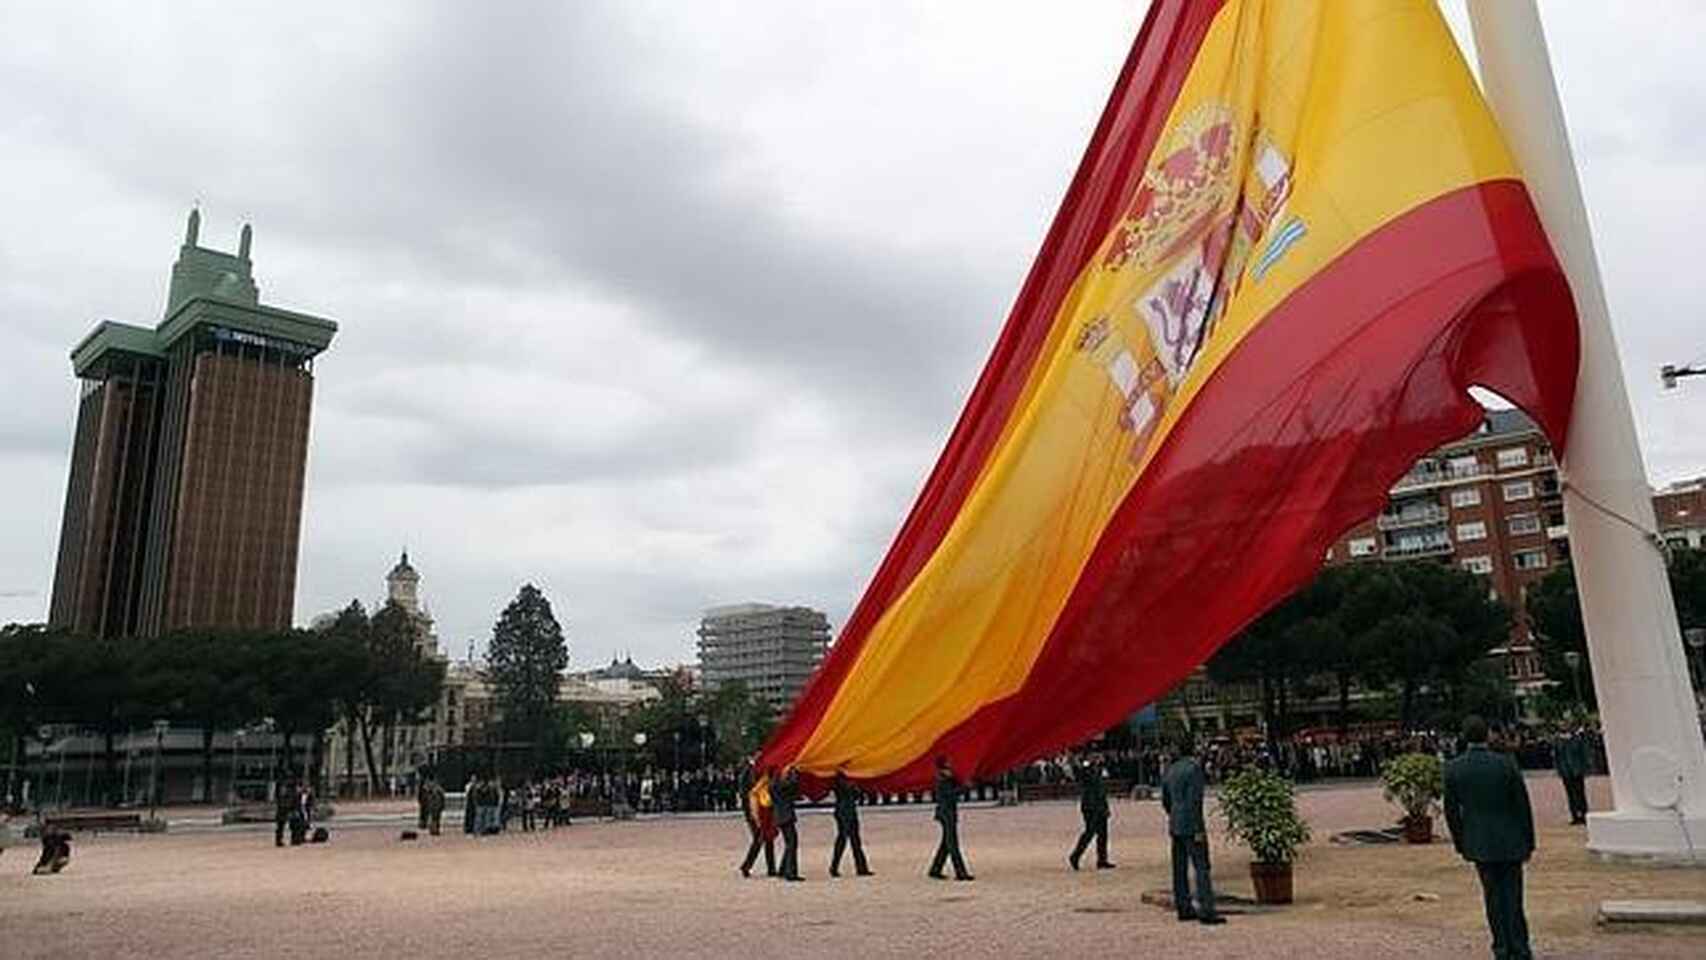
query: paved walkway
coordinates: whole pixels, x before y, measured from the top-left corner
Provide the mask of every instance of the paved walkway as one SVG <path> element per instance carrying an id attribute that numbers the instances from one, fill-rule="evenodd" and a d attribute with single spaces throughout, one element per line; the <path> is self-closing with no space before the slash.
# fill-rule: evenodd
<path id="1" fill-rule="evenodd" d="M 824 875 L 832 831 L 828 817 L 808 816 L 802 826 L 807 884 L 741 879 L 733 870 L 745 832 L 731 817 L 666 817 L 638 822 L 581 823 L 565 830 L 475 839 L 456 833 L 406 844 L 378 825 L 349 830 L 334 820 L 331 844 L 280 850 L 251 830 L 173 833 L 161 836 L 104 835 L 79 842 L 70 869 L 56 877 L 30 878 L 27 849 L 0 855 L 0 927 L 5 957 L 168 956 L 177 958 L 375 956 L 494 958 L 555 956 L 722 957 L 770 953 L 835 957 L 1242 956 L 1285 958 L 1486 956 L 1487 948 L 1475 875 L 1445 845 L 1343 848 L 1325 842 L 1333 830 L 1387 825 L 1396 817 L 1373 787 L 1309 790 L 1299 800 L 1317 836 L 1298 865 L 1296 905 L 1273 914 L 1237 918 L 1221 929 L 1177 924 L 1167 912 L 1139 903 L 1141 891 L 1166 884 L 1168 872 L 1160 815 L 1154 803 L 1114 803 L 1114 871 L 1068 871 L 1064 857 L 1079 825 L 1071 802 L 968 810 L 961 827 L 976 883 L 937 883 L 921 875 L 936 838 L 927 808 L 878 809 L 864 824 L 876 878 L 830 880 Z M 1543 843 L 1530 872 L 1529 913 L 1542 957 L 1697 957 L 1706 955 L 1706 934 L 1697 931 L 1603 934 L 1592 923 L 1600 899 L 1706 899 L 1706 872 L 1597 865 L 1583 851 L 1581 830 L 1567 826 L 1556 780 L 1532 780 Z M 1217 879 L 1224 889 L 1250 893 L 1244 853 L 1215 836 Z M 1592 796 L 1603 805 L 1606 784 L 1595 781 Z"/>

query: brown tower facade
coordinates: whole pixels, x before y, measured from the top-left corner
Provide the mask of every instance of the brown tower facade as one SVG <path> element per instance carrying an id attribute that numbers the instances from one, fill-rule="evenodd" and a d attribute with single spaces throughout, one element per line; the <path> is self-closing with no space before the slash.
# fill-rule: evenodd
<path id="1" fill-rule="evenodd" d="M 103 321 L 71 354 L 82 388 L 49 624 L 96 636 L 154 635 L 179 628 L 279 629 L 292 622 L 315 358 L 330 343 L 337 326 L 328 320 L 259 304 L 249 256 L 252 235 L 246 225 L 237 255 L 198 246 L 199 214 L 194 212 L 174 270 L 165 318 L 154 330 Z"/>

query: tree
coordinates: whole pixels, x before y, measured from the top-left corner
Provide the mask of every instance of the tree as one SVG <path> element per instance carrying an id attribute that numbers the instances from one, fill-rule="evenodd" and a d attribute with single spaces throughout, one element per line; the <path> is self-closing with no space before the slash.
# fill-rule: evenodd
<path id="1" fill-rule="evenodd" d="M 344 644 L 328 632 L 292 629 L 268 636 L 262 643 L 265 653 L 260 659 L 265 679 L 258 700 L 265 715 L 270 716 L 284 737 L 285 763 L 290 764 L 294 755 L 293 740 L 297 733 L 308 733 L 313 739 L 308 773 L 318 787 L 323 772 L 319 738 L 338 719 L 339 705 L 351 702 L 366 665 L 363 653 Z"/>
<path id="2" fill-rule="evenodd" d="M 1345 577 L 1339 571 L 1330 569 L 1259 617 L 1216 655 L 1207 666 L 1210 676 L 1216 683 L 1257 682 L 1260 687 L 1264 718 L 1270 740 L 1277 740 L 1289 732 L 1292 685 L 1319 671 L 1345 677 L 1342 702 L 1348 702 L 1348 685 L 1353 666 L 1347 636 L 1337 617 L 1346 589 Z"/>
<path id="3" fill-rule="evenodd" d="M 202 781 L 210 791 L 213 780 L 213 742 L 216 731 L 233 729 L 257 716 L 260 675 L 258 666 L 266 654 L 263 647 L 271 635 L 242 632 L 187 630 L 169 633 L 143 642 L 138 658 L 140 699 L 168 718 L 198 727 L 202 736 Z"/>
<path id="4" fill-rule="evenodd" d="M 40 624 L 9 624 L 0 628 L 0 736 L 8 746 L 10 762 L 5 785 L 5 797 L 0 797 L 0 807 L 7 796 L 15 802 L 18 795 L 18 780 L 28 741 L 36 737 L 38 728 L 53 718 L 51 702 L 43 698 L 44 690 L 51 696 L 46 679 L 46 667 L 57 656 L 62 636 Z"/>
<path id="5" fill-rule="evenodd" d="M 569 662 L 566 639 L 546 597 L 534 586 L 526 583 L 496 621 L 486 655 L 487 677 L 493 688 L 495 706 L 501 713 L 507 732 L 534 742 L 536 755 L 542 748 L 557 700 L 562 674 Z"/>
<path id="6" fill-rule="evenodd" d="M 1597 702 L 1579 596 L 1572 565 L 1566 564 L 1555 568 L 1528 589 L 1525 610 L 1541 659 L 1541 666 L 1547 677 L 1573 693 L 1578 681 L 1583 704 L 1592 710 Z M 1683 630 L 1706 627 L 1706 551 L 1672 547 L 1667 554 L 1667 572 L 1679 625 Z M 1579 656 L 1577 674 L 1570 669 L 1567 656 L 1570 652 Z"/>
<path id="7" fill-rule="evenodd" d="M 382 732 L 383 769 L 392 770 L 398 726 L 417 724 L 422 713 L 438 700 L 445 675 L 445 663 L 425 656 L 421 648 L 421 628 L 414 616 L 394 601 L 388 601 L 369 622 L 367 672 L 371 679 L 364 741 L 370 743 L 372 730 L 376 727 Z M 368 749 L 370 768 L 372 762 L 370 745 Z"/>
<path id="8" fill-rule="evenodd" d="M 1387 614 L 1375 620 L 1365 635 L 1370 653 L 1367 669 L 1370 680 L 1395 684 L 1401 692 L 1400 723 L 1404 729 L 1413 729 L 1419 720 L 1418 697 L 1425 689 L 1444 691 L 1462 683 L 1468 671 L 1493 648 L 1509 642 L 1512 620 L 1510 610 L 1502 601 L 1489 596 L 1485 581 L 1479 576 L 1455 567 L 1420 560 L 1379 567 L 1391 581 L 1368 588 L 1380 599 Z"/>
<path id="9" fill-rule="evenodd" d="M 768 705 L 753 695 L 743 681 L 736 680 L 721 684 L 716 691 L 706 697 L 704 706 L 709 724 L 708 734 L 713 738 L 711 754 L 718 763 L 725 764 L 737 762 L 756 752 L 768 737 L 775 723 L 775 719 Z"/>
<path id="10" fill-rule="evenodd" d="M 1290 731 L 1290 698 L 1313 676 L 1332 676 L 1337 689 L 1340 728 L 1347 727 L 1351 686 L 1358 681 L 1373 687 L 1392 685 L 1398 689 L 1400 722 L 1408 729 L 1418 723 L 1422 694 L 1460 696 L 1471 667 L 1489 650 L 1509 640 L 1510 614 L 1501 602 L 1489 599 L 1484 580 L 1454 567 L 1423 561 L 1399 564 L 1362 564 L 1324 569 L 1317 578 L 1254 621 L 1209 662 L 1209 675 L 1216 682 L 1259 682 L 1264 715 L 1270 738 L 1277 739 Z"/>

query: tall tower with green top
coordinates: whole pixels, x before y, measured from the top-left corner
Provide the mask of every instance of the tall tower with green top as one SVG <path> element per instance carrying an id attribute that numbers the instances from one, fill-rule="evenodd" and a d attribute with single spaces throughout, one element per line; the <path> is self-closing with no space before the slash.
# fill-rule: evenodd
<path id="1" fill-rule="evenodd" d="M 49 624 L 96 636 L 154 635 L 178 628 L 279 629 L 290 625 L 293 610 L 315 358 L 331 341 L 338 327 L 330 320 L 261 304 L 252 272 L 250 226 L 244 225 L 236 254 L 199 246 L 200 211 L 192 211 L 171 279 L 164 316 L 153 329 L 103 320 L 73 350 L 70 359 L 81 390 Z"/>

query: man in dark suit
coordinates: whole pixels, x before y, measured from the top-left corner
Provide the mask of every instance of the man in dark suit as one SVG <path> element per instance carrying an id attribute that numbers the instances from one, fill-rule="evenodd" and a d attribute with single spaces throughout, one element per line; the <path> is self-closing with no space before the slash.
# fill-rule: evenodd
<path id="1" fill-rule="evenodd" d="M 1588 810 L 1585 781 L 1588 770 L 1588 747 L 1584 732 L 1578 724 L 1573 729 L 1563 730 L 1554 746 L 1555 768 L 1564 785 L 1572 825 L 1585 824 Z"/>
<path id="2" fill-rule="evenodd" d="M 851 846 L 857 876 L 872 876 L 862 845 L 857 807 L 857 791 L 847 777 L 844 771 L 838 771 L 833 783 L 834 803 L 834 814 L 837 831 L 829 873 L 831 877 L 838 877 L 841 859 L 847 847 Z"/>
<path id="3" fill-rule="evenodd" d="M 1195 755 L 1194 745 L 1188 737 L 1179 743 L 1179 756 L 1163 774 L 1161 803 L 1167 815 L 1171 847 L 1173 895 L 1179 921 L 1197 920 L 1206 925 L 1222 924 L 1226 920 L 1216 912 L 1203 807 L 1207 783 L 1203 768 Z M 1187 861 L 1195 870 L 1198 906 L 1193 909 L 1187 874 Z"/>
<path id="4" fill-rule="evenodd" d="M 1456 850 L 1465 859 L 1475 863 L 1483 890 L 1485 909 L 1493 941 L 1493 955 L 1500 960 L 1529 960 L 1532 956 L 1524 910 L 1522 867 L 1535 848 L 1532 811 L 1522 776 L 1511 757 L 1487 749 L 1488 727 L 1483 719 L 1473 716 L 1465 719 L 1463 737 L 1468 747 L 1447 765 L 1444 774 L 1444 810 Z"/>
<path id="5" fill-rule="evenodd" d="M 749 761 L 741 767 L 737 787 L 741 808 L 751 836 L 749 849 L 740 867 L 742 877 L 750 877 L 750 872 L 761 850 L 765 859 L 767 876 L 773 877 L 777 875 L 773 836 L 766 833 L 753 807 L 751 793 L 754 783 L 754 770 L 753 761 Z"/>
<path id="6" fill-rule="evenodd" d="M 290 777 L 285 782 L 275 784 L 275 846 L 284 847 L 284 835 L 287 826 L 298 809 L 300 801 L 298 783 L 294 777 Z"/>
<path id="7" fill-rule="evenodd" d="M 1081 857 L 1091 841 L 1095 840 L 1097 857 L 1096 868 L 1109 869 L 1115 867 L 1108 857 L 1108 829 L 1110 812 L 1100 757 L 1090 757 L 1079 766 L 1080 806 L 1084 827 L 1069 858 L 1069 864 L 1074 871 L 1079 870 Z"/>
<path id="8" fill-rule="evenodd" d="M 939 880 L 945 879 L 942 872 L 947 860 L 952 859 L 956 881 L 970 881 L 975 879 L 967 869 L 960 850 L 957 830 L 958 818 L 959 785 L 946 755 L 936 757 L 937 770 L 934 790 L 935 818 L 941 826 L 941 839 L 928 874 L 931 878 Z"/>
<path id="9" fill-rule="evenodd" d="M 792 768 L 779 775 L 773 766 L 769 772 L 774 823 L 784 839 L 784 848 L 780 868 L 780 875 L 783 880 L 795 882 L 803 881 L 798 866 L 797 804 L 799 797 L 798 772 Z"/>

